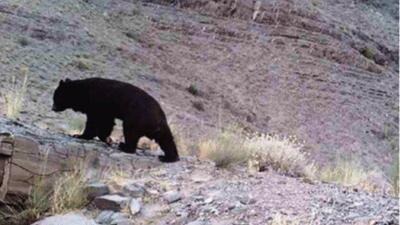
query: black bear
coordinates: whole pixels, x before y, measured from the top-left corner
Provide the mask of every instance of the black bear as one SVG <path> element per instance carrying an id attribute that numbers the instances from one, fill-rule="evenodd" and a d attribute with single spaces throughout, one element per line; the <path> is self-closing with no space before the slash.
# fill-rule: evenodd
<path id="1" fill-rule="evenodd" d="M 115 118 L 123 120 L 123 131 L 125 142 L 120 144 L 120 149 L 125 152 L 130 153 L 135 153 L 138 141 L 140 137 L 145 136 L 156 141 L 164 152 L 164 156 L 159 156 L 160 161 L 165 162 L 174 162 L 179 160 L 178 154 L 174 140 L 165 115 L 158 102 L 143 90 L 128 83 L 109 79 L 99 78 L 88 78 L 90 79 L 74 80 L 67 79 L 60 81 L 58 86 L 53 95 L 53 111 L 58 112 L 71 108 L 72 110 L 84 113 L 87 117 L 86 126 L 82 135 L 78 135 L 77 138 L 87 139 L 91 139 L 97 136 L 102 141 L 107 142 L 114 125 Z"/>

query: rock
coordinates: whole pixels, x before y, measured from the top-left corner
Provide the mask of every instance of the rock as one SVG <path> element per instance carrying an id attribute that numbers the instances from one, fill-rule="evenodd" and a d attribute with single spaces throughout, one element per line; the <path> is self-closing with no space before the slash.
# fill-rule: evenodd
<path id="1" fill-rule="evenodd" d="M 119 195 L 103 195 L 105 196 L 96 197 L 94 201 L 95 206 L 99 209 L 106 210 L 118 211 L 124 208 L 128 205 L 130 198 L 121 196 Z"/>
<path id="2" fill-rule="evenodd" d="M 190 222 L 186 225 L 205 225 L 206 223 L 205 222 L 200 220 L 197 220 L 195 221 Z"/>
<path id="3" fill-rule="evenodd" d="M 163 198 L 170 204 L 178 201 L 182 199 L 181 193 L 180 193 L 176 191 L 171 191 L 167 192 L 163 194 Z"/>
<path id="4" fill-rule="evenodd" d="M 114 213 L 111 218 L 113 222 L 114 221 L 119 220 L 126 219 L 130 216 L 129 215 L 125 213 L 117 212 L 118 213 Z"/>
<path id="5" fill-rule="evenodd" d="M 93 219 L 89 219 L 87 218 L 83 215 L 79 213 L 67 213 L 69 214 L 61 215 L 57 215 L 49 217 L 48 217 L 33 224 L 34 225 L 83 225 L 97 225 L 97 224 Z"/>
<path id="6" fill-rule="evenodd" d="M 96 218 L 95 220 L 97 223 L 104 224 L 108 224 L 112 221 L 112 217 L 114 213 L 113 211 L 107 210 L 106 211 L 102 211 Z"/>
<path id="7" fill-rule="evenodd" d="M 164 215 L 170 211 L 170 209 L 168 205 L 154 204 L 146 204 L 145 206 L 144 204 L 141 210 L 141 216 L 143 216 L 145 218 L 150 219 L 156 217 L 160 217 L 158 216 Z"/>
<path id="8" fill-rule="evenodd" d="M 141 206 L 140 202 L 136 199 L 133 198 L 131 201 L 129 206 L 130 212 L 133 215 L 135 215 L 140 212 L 141 208 Z"/>
<path id="9" fill-rule="evenodd" d="M 132 225 L 134 224 L 133 221 L 130 220 L 126 218 L 125 219 L 121 219 L 112 221 L 111 224 L 112 225 Z"/>
<path id="10" fill-rule="evenodd" d="M 126 193 L 133 197 L 138 198 L 143 196 L 145 192 L 145 188 L 142 186 L 138 184 L 132 183 L 130 183 L 123 187 L 124 194 L 125 193 Z"/>
<path id="11" fill-rule="evenodd" d="M 112 225 L 133 225 L 133 220 L 132 222 L 129 218 L 129 215 L 124 213 L 116 212 L 118 213 L 114 213 L 111 218 L 112 219 L 111 223 L 108 224 Z"/>
<path id="12" fill-rule="evenodd" d="M 93 184 L 89 184 L 86 188 L 87 195 L 89 199 L 93 199 L 100 196 L 106 195 L 110 193 L 109 187 L 105 184 L 101 183 L 91 183 Z"/>
<path id="13" fill-rule="evenodd" d="M 213 202 L 215 200 L 211 197 L 210 197 L 206 199 L 205 199 L 204 203 L 207 204 L 209 204 Z"/>

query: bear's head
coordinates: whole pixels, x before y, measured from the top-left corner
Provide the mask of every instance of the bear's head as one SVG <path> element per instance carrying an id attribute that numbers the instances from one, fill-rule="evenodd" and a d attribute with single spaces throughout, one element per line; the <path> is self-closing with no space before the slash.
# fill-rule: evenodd
<path id="1" fill-rule="evenodd" d="M 59 86 L 56 89 L 53 96 L 53 103 L 52 110 L 56 112 L 60 112 L 65 110 L 70 107 L 71 107 L 71 91 L 69 87 L 71 82 L 73 82 L 69 79 L 65 79 L 67 80 L 62 80 L 59 82 Z"/>

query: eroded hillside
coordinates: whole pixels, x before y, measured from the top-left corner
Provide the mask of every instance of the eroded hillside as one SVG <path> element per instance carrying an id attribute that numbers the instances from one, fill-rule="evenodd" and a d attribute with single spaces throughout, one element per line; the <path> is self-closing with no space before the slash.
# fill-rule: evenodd
<path id="1" fill-rule="evenodd" d="M 20 74 L 21 67 L 29 68 L 29 83 L 27 105 L 21 117 L 24 121 L 55 130 L 63 130 L 65 115 L 56 115 L 50 111 L 52 92 L 60 78 L 77 78 L 100 76 L 129 81 L 147 90 L 161 102 L 168 113 L 170 120 L 184 128 L 188 137 L 199 137 L 217 128 L 236 123 L 250 130 L 287 135 L 295 135 L 306 142 L 309 151 L 318 162 L 328 162 L 340 155 L 351 155 L 369 164 L 383 168 L 392 163 L 393 153 L 397 151 L 398 115 L 398 30 L 396 14 L 378 3 L 358 1 L 351 3 L 336 0 L 320 1 L 177 1 L 172 5 L 167 1 L 157 1 L 165 4 L 161 5 L 137 1 L 80 1 L 76 0 L 56 1 L 22 1 L 18 2 L 5 0 L 0 3 L 0 48 L 1 86 L 3 90 L 9 86 L 11 76 Z M 187 91 L 190 85 L 199 91 L 196 97 Z M 394 1 L 391 6 L 398 8 L 398 4 Z"/>

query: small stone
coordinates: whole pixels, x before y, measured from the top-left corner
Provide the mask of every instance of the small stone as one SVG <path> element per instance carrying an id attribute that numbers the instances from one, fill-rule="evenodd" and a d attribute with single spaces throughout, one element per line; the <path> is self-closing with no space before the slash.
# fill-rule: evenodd
<path id="1" fill-rule="evenodd" d="M 195 221 L 190 222 L 186 225 L 205 225 L 206 223 L 200 220 L 197 220 Z"/>
<path id="2" fill-rule="evenodd" d="M 130 216 L 129 215 L 125 213 L 117 212 L 113 214 L 111 218 L 113 220 L 111 221 L 126 219 Z"/>
<path id="3" fill-rule="evenodd" d="M 209 204 L 213 202 L 215 200 L 211 197 L 207 198 L 204 202 L 205 204 Z"/>
<path id="4" fill-rule="evenodd" d="M 93 199 L 100 196 L 106 195 L 110 193 L 109 187 L 106 185 L 102 183 L 91 183 L 93 184 L 89 184 L 86 188 L 86 192 L 88 197 L 88 199 Z"/>
<path id="5" fill-rule="evenodd" d="M 109 224 L 111 222 L 113 214 L 114 214 L 114 212 L 109 210 L 104 210 L 106 211 L 103 211 L 97 216 L 95 220 L 97 223 L 104 224 Z"/>
<path id="6" fill-rule="evenodd" d="M 142 186 L 134 183 L 130 183 L 123 187 L 124 193 L 126 193 L 133 197 L 138 198 L 143 196 L 145 192 L 145 188 Z"/>
<path id="7" fill-rule="evenodd" d="M 72 225 L 70 224 L 79 225 L 97 225 L 97 224 L 93 219 L 89 219 L 82 215 L 83 214 L 73 213 L 67 213 L 69 214 L 61 215 L 56 215 L 54 216 L 48 217 L 33 224 L 34 225 Z"/>
<path id="8" fill-rule="evenodd" d="M 181 200 L 182 197 L 180 193 L 175 191 L 171 191 L 167 192 L 163 194 L 163 198 L 170 204 L 178 201 Z"/>
<path id="9" fill-rule="evenodd" d="M 135 215 L 140 212 L 141 208 L 141 206 L 140 202 L 136 199 L 133 198 L 131 201 L 129 206 L 130 212 L 133 215 Z"/>
<path id="10" fill-rule="evenodd" d="M 112 225 L 132 225 L 134 224 L 133 221 L 129 220 L 131 219 L 125 218 L 120 218 L 122 219 L 117 219 L 112 221 L 111 224 Z"/>
<path id="11" fill-rule="evenodd" d="M 95 206 L 99 209 L 106 210 L 119 211 L 124 208 L 128 205 L 130 199 L 128 197 L 124 197 L 119 195 L 103 195 L 105 196 L 96 197 L 94 201 Z"/>

